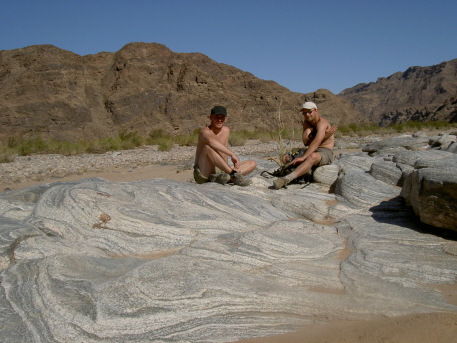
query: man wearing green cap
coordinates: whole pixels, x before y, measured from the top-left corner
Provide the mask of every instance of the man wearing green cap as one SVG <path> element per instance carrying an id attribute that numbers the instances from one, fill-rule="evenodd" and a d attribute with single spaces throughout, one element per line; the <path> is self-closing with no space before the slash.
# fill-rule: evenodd
<path id="1" fill-rule="evenodd" d="M 224 125 L 227 118 L 227 112 L 225 107 L 221 106 L 215 106 L 212 110 L 209 118 L 211 123 L 200 131 L 195 157 L 194 170 L 194 179 L 199 184 L 207 182 L 217 182 L 221 184 L 232 182 L 236 185 L 243 186 L 249 185 L 252 181 L 244 176 L 252 172 L 256 167 L 256 162 L 252 160 L 240 161 L 236 155 L 228 148 L 228 142 L 230 133 L 230 129 Z M 229 166 L 228 161 L 229 156 L 233 166 Z"/>

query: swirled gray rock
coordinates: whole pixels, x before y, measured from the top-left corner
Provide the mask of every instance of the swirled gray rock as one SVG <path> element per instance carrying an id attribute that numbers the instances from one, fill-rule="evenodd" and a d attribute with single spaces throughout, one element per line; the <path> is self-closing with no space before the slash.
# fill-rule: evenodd
<path id="1" fill-rule="evenodd" d="M 16 258 L 15 255 L 15 249 L 21 242 L 35 236 L 44 235 L 41 231 L 34 227 L 23 223 L 23 222 L 18 220 L 0 216 L 0 271 L 15 263 Z"/>
<path id="2" fill-rule="evenodd" d="M 402 170 L 394 163 L 387 162 L 381 163 L 372 163 L 369 173 L 372 176 L 376 179 L 384 182 L 391 185 L 396 186 L 401 186 L 402 180 Z"/>
<path id="3" fill-rule="evenodd" d="M 333 162 L 333 164 L 339 166 L 340 170 L 341 169 L 355 168 L 367 172 L 371 169 L 371 165 L 375 162 L 382 161 L 382 158 L 376 157 L 371 157 L 366 154 L 361 154 L 359 155 L 348 155 Z"/>
<path id="4" fill-rule="evenodd" d="M 451 143 L 455 143 L 456 141 L 456 135 L 443 134 L 435 137 L 431 137 L 428 144 L 433 148 L 437 148 L 444 149 L 448 147 Z"/>
<path id="5" fill-rule="evenodd" d="M 446 151 L 451 152 L 455 154 L 457 154 L 457 144 L 456 142 L 452 142 L 449 146 L 442 150 Z"/>
<path id="6" fill-rule="evenodd" d="M 455 154 L 451 153 L 450 155 L 443 158 L 437 159 L 423 158 L 419 158 L 414 164 L 415 169 L 425 168 L 448 169 L 452 169 L 457 167 L 457 154 Z"/>
<path id="7" fill-rule="evenodd" d="M 253 184 L 247 187 L 227 186 L 211 183 L 202 185 L 159 179 L 115 184 L 98 178 L 75 182 L 50 184 L 34 197 L 14 197 L 10 194 L 0 194 L 0 205 L 3 215 L 0 219 L 2 271 L 0 289 L 0 339 L 4 342 L 227 342 L 252 337 L 267 336 L 292 331 L 308 323 L 339 319 L 354 320 L 380 316 L 395 316 L 421 312 L 444 311 L 457 312 L 457 306 L 448 303 L 441 293 L 423 285 L 423 283 L 450 283 L 457 278 L 457 257 L 451 245 L 445 239 L 415 230 L 414 214 L 397 197 L 399 188 L 374 179 L 366 170 L 383 160 L 367 156 L 337 160 L 341 173 L 337 181 L 337 194 L 328 193 L 329 187 L 323 184 L 295 185 L 277 191 L 272 189 L 271 180 L 261 178 L 259 169 L 253 176 Z M 274 163 L 264 162 L 261 169 L 274 168 Z"/>
<path id="8" fill-rule="evenodd" d="M 327 185 L 331 185 L 336 181 L 338 177 L 339 167 L 335 164 L 330 164 L 332 165 L 328 165 L 322 166 L 316 169 L 313 174 L 313 180 L 314 182 L 318 182 Z"/>
<path id="9" fill-rule="evenodd" d="M 295 191 L 294 193 L 276 197 L 272 200 L 272 204 L 276 207 L 281 209 L 286 212 L 293 213 L 299 217 L 303 217 L 315 222 L 326 222 L 332 219 L 329 213 L 329 209 L 336 201 L 334 194 L 325 194 L 313 192 L 309 192 L 305 189 L 303 190 Z"/>
<path id="10" fill-rule="evenodd" d="M 394 187 L 376 179 L 367 173 L 360 170 L 360 171 L 354 169 L 349 172 L 342 172 L 337 180 L 335 193 L 342 196 L 350 203 L 363 207 L 373 205 L 386 199 L 390 199 L 399 195 L 401 190 L 399 187 Z"/>
<path id="11" fill-rule="evenodd" d="M 418 160 L 427 161 L 431 164 L 437 163 L 436 161 L 447 158 L 452 157 L 452 153 L 448 152 L 432 150 L 427 150 L 425 151 L 410 151 L 398 152 L 394 154 L 393 159 L 394 162 L 400 163 L 412 166 L 414 166 Z"/>
<path id="12" fill-rule="evenodd" d="M 410 214 L 406 212 L 397 212 L 397 216 L 391 217 L 388 222 L 383 217 L 376 216 L 354 215 L 346 217 L 340 224 L 340 231 L 346 225 L 349 229 L 347 233 L 349 247 L 354 251 L 342 264 L 342 279 L 356 289 L 368 288 L 372 290 L 375 297 L 385 298 L 387 302 L 394 291 L 397 296 L 409 298 L 407 307 L 413 305 L 418 294 L 424 291 L 417 285 L 425 283 L 453 283 L 457 266 L 451 265 L 452 259 L 442 249 L 447 240 L 431 234 L 426 234 L 416 231 Z M 439 294 L 432 294 L 429 305 L 438 300 Z M 388 283 L 392 289 L 385 288 Z M 429 247 L 424 250 L 425 245 Z"/>
<path id="13" fill-rule="evenodd" d="M 365 145 L 362 149 L 362 151 L 370 153 L 374 153 L 382 150 L 391 149 L 404 148 L 408 150 L 423 150 L 428 148 L 429 137 L 413 137 L 410 135 L 403 135 L 405 136 L 392 137 L 378 141 Z"/>

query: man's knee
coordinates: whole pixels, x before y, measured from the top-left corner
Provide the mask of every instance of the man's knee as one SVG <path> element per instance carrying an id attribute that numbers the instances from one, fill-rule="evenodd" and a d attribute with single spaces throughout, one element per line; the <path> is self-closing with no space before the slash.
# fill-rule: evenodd
<path id="1" fill-rule="evenodd" d="M 215 150 L 213 149 L 208 145 L 204 145 L 202 149 L 202 153 L 205 155 L 207 155 Z"/>
<path id="2" fill-rule="evenodd" d="M 242 162 L 241 170 L 243 175 L 246 175 L 250 173 L 257 167 L 257 163 L 253 160 L 247 160 Z"/>
<path id="3" fill-rule="evenodd" d="M 313 152 L 310 156 L 309 158 L 312 162 L 313 165 L 315 165 L 319 164 L 321 160 L 321 156 L 320 153 L 316 152 Z"/>

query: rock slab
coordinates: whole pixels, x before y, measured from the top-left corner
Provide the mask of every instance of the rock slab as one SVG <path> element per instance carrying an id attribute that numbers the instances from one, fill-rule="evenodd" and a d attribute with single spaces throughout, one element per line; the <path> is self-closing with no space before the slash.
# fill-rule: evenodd
<path id="1" fill-rule="evenodd" d="M 260 176 L 261 169 L 255 171 L 250 187 L 227 186 L 211 183 L 200 185 L 163 179 L 116 183 L 97 178 L 68 183 L 52 183 L 0 194 L 0 260 L 2 268 L 0 290 L 0 340 L 5 342 L 226 342 L 293 331 L 305 324 L 342 319 L 351 320 L 439 311 L 457 313 L 457 306 L 448 303 L 441 293 L 424 284 L 453 284 L 457 276 L 456 242 L 436 234 L 427 226 L 427 230 L 399 195 L 401 188 L 370 176 L 371 165 L 383 159 L 366 155 L 343 155 L 335 164 L 339 170 L 334 193 L 328 193 L 330 185 L 323 183 L 289 185 L 287 189 L 273 190 L 271 181 Z M 258 159 L 258 165 L 263 169 L 275 168 L 274 162 Z"/>

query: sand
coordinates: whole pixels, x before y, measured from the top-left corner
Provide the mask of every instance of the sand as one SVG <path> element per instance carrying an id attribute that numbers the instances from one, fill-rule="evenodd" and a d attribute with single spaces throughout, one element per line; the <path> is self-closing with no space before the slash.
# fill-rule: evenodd
<path id="1" fill-rule="evenodd" d="M 351 342 L 375 343 L 379 342 L 424 343 L 457 343 L 457 312 L 447 313 L 435 313 L 431 312 L 391 318 L 380 318 L 363 321 L 331 321 L 327 324 L 319 324 L 307 325 L 295 332 L 269 337 L 254 338 L 240 341 L 246 343 L 347 343 Z M 42 183 L 61 181 L 74 181 L 91 177 L 99 177 L 114 182 L 128 182 L 138 180 L 144 180 L 152 178 L 166 178 L 178 181 L 187 181 L 192 178 L 192 170 L 182 170 L 183 164 L 177 165 L 157 165 L 141 166 L 133 168 L 120 168 L 110 171 L 87 173 L 80 175 L 74 175 L 62 178 L 55 178 L 38 181 L 33 181 L 11 184 L 1 184 L 0 189 L 19 189 Z M 457 284 L 450 285 L 428 285 L 444 295 L 451 304 L 457 305 Z"/>
<path id="2" fill-rule="evenodd" d="M 453 343 L 457 342 L 457 313 L 430 313 L 428 314 L 413 314 L 405 316 L 393 318 L 384 318 L 365 321 L 334 321 L 324 325 L 310 325 L 292 333 L 270 337 L 257 338 L 239 341 L 245 343 L 352 343 L 356 342 L 365 343 L 391 343 L 395 342 L 402 343 Z"/>
<path id="3" fill-rule="evenodd" d="M 112 182 L 129 182 L 139 180 L 145 180 L 153 178 L 165 178 L 178 181 L 187 181 L 193 178 L 193 170 L 183 170 L 184 164 L 172 164 L 168 165 L 152 165 L 133 167 L 122 167 L 107 171 L 99 172 L 88 172 L 81 175 L 72 175 L 60 178 L 49 178 L 38 181 L 33 180 L 24 182 L 7 184 L 0 184 L 0 190 L 9 189 L 20 189 L 39 184 L 53 182 L 62 182 L 75 181 L 87 178 L 97 177 L 106 179 Z"/>

